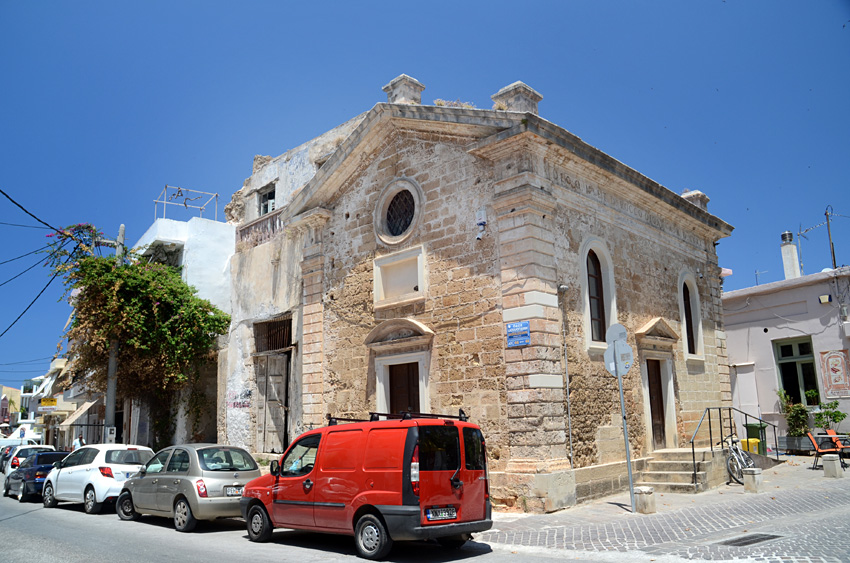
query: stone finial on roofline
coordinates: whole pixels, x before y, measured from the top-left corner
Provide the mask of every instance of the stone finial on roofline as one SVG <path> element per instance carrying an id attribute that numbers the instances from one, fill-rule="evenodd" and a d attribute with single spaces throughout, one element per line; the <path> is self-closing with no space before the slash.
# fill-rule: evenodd
<path id="1" fill-rule="evenodd" d="M 421 93 L 426 87 L 417 80 L 407 75 L 401 74 L 383 87 L 383 91 L 387 93 L 388 101 L 390 103 L 421 104 Z"/>
<path id="2" fill-rule="evenodd" d="M 542 100 L 543 96 L 523 82 L 517 81 L 501 89 L 495 94 L 490 97 L 496 104 L 503 104 L 507 111 L 538 113 L 538 102 Z"/>
<path id="3" fill-rule="evenodd" d="M 707 205 L 710 200 L 703 192 L 696 190 L 689 190 L 682 194 L 682 197 L 686 200 L 704 210 L 707 210 Z"/>

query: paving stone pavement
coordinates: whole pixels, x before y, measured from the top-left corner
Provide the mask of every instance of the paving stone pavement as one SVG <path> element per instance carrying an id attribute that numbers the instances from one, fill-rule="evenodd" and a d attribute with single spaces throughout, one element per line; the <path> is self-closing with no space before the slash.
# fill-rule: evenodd
<path id="1" fill-rule="evenodd" d="M 850 470 L 842 479 L 825 478 L 822 469 L 811 470 L 811 457 L 780 456 L 786 463 L 764 471 L 764 493 L 745 493 L 742 485 L 725 485 L 697 495 L 656 492 L 657 513 L 651 515 L 631 514 L 629 492 L 597 500 L 547 515 L 495 514 L 493 530 L 474 536 L 476 541 L 530 555 L 536 553 L 548 557 L 565 557 L 591 560 L 630 561 L 733 560 L 775 562 L 835 562 L 850 561 Z M 756 534 L 763 534 L 777 537 L 740 547 L 721 545 L 725 541 L 748 537 Z"/>

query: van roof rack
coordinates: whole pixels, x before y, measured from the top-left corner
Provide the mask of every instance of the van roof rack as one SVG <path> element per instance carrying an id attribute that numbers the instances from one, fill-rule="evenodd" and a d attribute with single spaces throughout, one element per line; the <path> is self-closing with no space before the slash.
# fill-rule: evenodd
<path id="1" fill-rule="evenodd" d="M 378 421 L 382 415 L 388 419 L 394 419 L 409 420 L 415 418 L 424 418 L 435 419 L 439 418 L 454 419 L 464 422 L 468 421 L 468 415 L 461 409 L 459 409 L 459 415 L 454 415 L 440 414 L 403 411 L 399 413 L 388 413 L 370 412 L 370 421 Z"/>
<path id="2" fill-rule="evenodd" d="M 326 418 L 328 421 L 328 426 L 337 425 L 339 421 L 346 422 L 367 422 L 370 420 L 364 419 L 359 419 L 344 417 L 336 417 L 331 415 L 327 413 Z"/>
<path id="3" fill-rule="evenodd" d="M 415 418 L 440 419 L 453 419 L 467 422 L 469 419 L 468 415 L 460 408 L 458 415 L 452 415 L 404 411 L 399 413 L 389 413 L 369 412 L 369 419 L 361 419 L 355 418 L 334 416 L 330 414 L 325 415 L 329 426 L 337 425 L 340 422 L 374 422 L 379 421 L 382 416 L 389 420 L 410 420 Z"/>

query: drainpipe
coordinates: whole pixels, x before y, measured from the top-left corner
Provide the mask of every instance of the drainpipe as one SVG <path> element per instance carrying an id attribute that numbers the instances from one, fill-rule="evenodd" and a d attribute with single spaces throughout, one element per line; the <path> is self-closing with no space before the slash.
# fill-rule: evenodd
<path id="1" fill-rule="evenodd" d="M 572 470 L 574 469 L 573 456 L 573 446 L 571 422 L 570 393 L 570 384 L 568 361 L 567 354 L 566 327 L 567 323 L 566 310 L 566 292 L 568 288 L 565 284 L 558 285 L 558 300 L 562 315 L 562 345 L 564 356 L 564 382 L 566 398 L 567 415 L 569 443 L 569 458 Z"/>

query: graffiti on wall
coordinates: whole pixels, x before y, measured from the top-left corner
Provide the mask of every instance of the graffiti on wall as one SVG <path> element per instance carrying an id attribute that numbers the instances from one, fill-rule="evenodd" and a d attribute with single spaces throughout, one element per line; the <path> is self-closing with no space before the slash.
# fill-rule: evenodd
<path id="1" fill-rule="evenodd" d="M 850 357 L 848 357 L 848 349 L 843 350 L 823 352 L 820 353 L 820 364 L 823 381 L 823 386 L 825 393 L 828 398 L 833 398 L 850 396 L 850 370 L 847 369 L 850 364 Z"/>
<path id="2" fill-rule="evenodd" d="M 252 407 L 252 391 L 249 389 L 244 389 L 240 391 L 228 391 L 226 398 L 226 405 L 228 409 L 247 409 Z"/>

